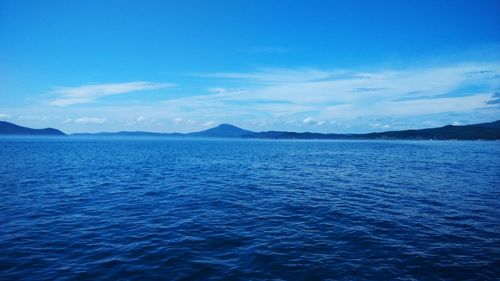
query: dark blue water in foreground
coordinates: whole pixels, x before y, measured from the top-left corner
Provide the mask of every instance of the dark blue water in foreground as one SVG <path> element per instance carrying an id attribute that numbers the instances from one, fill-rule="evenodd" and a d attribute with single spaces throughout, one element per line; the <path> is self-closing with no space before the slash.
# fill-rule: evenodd
<path id="1" fill-rule="evenodd" d="M 316 141 L 177 140 L 173 139 L 83 139 L 67 137 L 38 139 L 0 138 L 0 279 L 25 280 L 121 279 L 214 280 L 496 280 L 500 273 L 500 142 Z"/>

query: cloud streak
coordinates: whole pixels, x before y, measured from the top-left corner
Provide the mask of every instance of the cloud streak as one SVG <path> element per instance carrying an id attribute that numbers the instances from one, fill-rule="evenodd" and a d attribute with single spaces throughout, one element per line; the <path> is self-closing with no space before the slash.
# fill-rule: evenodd
<path id="1" fill-rule="evenodd" d="M 49 105 L 56 106 L 67 106 L 76 104 L 91 103 L 102 97 L 122 94 L 139 91 L 153 90 L 166 88 L 175 86 L 174 84 L 168 83 L 157 83 L 141 81 L 136 82 L 118 83 L 84 85 L 73 87 L 59 87 L 50 92 L 58 97 L 49 102 Z"/>
<path id="2" fill-rule="evenodd" d="M 289 48 L 277 47 L 267 46 L 258 46 L 254 47 L 241 49 L 238 51 L 250 54 L 283 54 L 292 52 L 293 51 Z"/>
<path id="3" fill-rule="evenodd" d="M 487 104 L 492 105 L 500 104 L 500 92 L 498 92 L 494 93 L 491 97 L 491 100 L 488 101 Z"/>
<path id="4" fill-rule="evenodd" d="M 207 116 L 216 120 L 227 120 L 227 116 L 234 116 L 241 120 L 264 120 L 268 122 L 295 123 L 302 126 L 332 125 L 331 121 L 339 120 L 346 121 L 380 118 L 400 118 L 408 120 L 433 115 L 468 114 L 478 114 L 484 109 L 490 109 L 490 113 L 495 110 L 497 96 L 492 94 L 500 85 L 500 79 L 496 78 L 500 72 L 500 65 L 496 63 L 470 63 L 447 66 L 396 70 L 390 69 L 374 71 L 351 71 L 337 70 L 333 71 L 307 68 L 295 69 L 266 69 L 250 72 L 209 73 L 201 76 L 214 78 L 213 83 L 234 85 L 236 81 L 242 90 L 229 92 L 220 86 L 210 94 L 167 100 L 163 103 L 178 116 Z M 350 122 L 340 122 L 346 125 Z"/>
<path id="5" fill-rule="evenodd" d="M 159 131 L 194 131 L 221 123 L 231 123 L 253 130 L 282 130 L 340 132 L 364 132 L 372 130 L 422 128 L 450 124 L 454 122 L 476 123 L 494 120 L 500 116 L 499 98 L 500 80 L 500 63 L 477 63 L 400 69 L 387 69 L 368 71 L 334 70 L 313 68 L 261 69 L 250 72 L 221 72 L 195 75 L 194 82 L 198 76 L 207 77 L 202 85 L 184 92 L 185 96 L 164 99 L 160 102 L 146 102 L 131 104 L 116 104 L 108 103 L 97 106 L 91 104 L 75 107 L 54 106 L 38 107 L 15 113 L 9 108 L 0 108 L 0 112 L 16 116 L 36 114 L 41 116 L 49 113 L 69 132 L 74 124 L 99 124 L 88 128 L 119 130 L 125 126 L 129 129 Z M 72 88 L 57 98 L 64 100 L 63 104 L 75 104 L 64 99 L 85 98 L 85 102 L 95 101 L 102 97 L 147 88 L 160 87 L 156 84 L 137 84 L 123 83 L 121 87 L 114 87 L 105 91 L 89 90 L 88 86 L 101 86 L 93 85 Z M 90 116 L 77 122 L 83 116 Z"/>
<path id="6" fill-rule="evenodd" d="M 206 75 L 224 80 L 242 80 L 242 84 L 247 81 L 248 89 L 230 93 L 218 87 L 219 95 L 204 95 L 165 101 L 172 107 L 184 106 L 201 109 L 228 107 L 239 107 L 248 111 L 261 111 L 276 115 L 287 115 L 315 111 L 317 115 L 326 115 L 330 112 L 347 109 L 359 116 L 370 114 L 386 115 L 388 114 L 415 115 L 440 112 L 472 110 L 488 104 L 492 92 L 500 83 L 500 79 L 491 79 L 492 74 L 500 73 L 500 66 L 496 64 L 471 64 L 455 66 L 408 70 L 387 70 L 371 72 L 326 71 L 315 69 L 285 69 L 267 70 L 250 73 L 215 73 Z M 470 90 L 470 86 L 479 86 L 482 90 Z M 471 78 L 471 72 L 477 73 Z M 346 117 L 354 115 L 350 113 Z"/>
<path id="7" fill-rule="evenodd" d="M 106 122 L 107 120 L 106 118 L 90 117 L 82 117 L 75 119 L 73 122 L 77 124 L 81 124 L 85 125 L 90 124 L 102 124 Z"/>

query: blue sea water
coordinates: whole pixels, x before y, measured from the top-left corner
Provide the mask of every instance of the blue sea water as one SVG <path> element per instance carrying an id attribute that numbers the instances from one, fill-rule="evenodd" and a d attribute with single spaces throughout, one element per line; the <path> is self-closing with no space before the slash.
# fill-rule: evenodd
<path id="1" fill-rule="evenodd" d="M 0 280 L 150 280 L 154 279 L 175 280 L 498 280 L 500 273 L 500 142 L 418 141 L 282 141 L 142 138 L 11 138 L 0 138 Z"/>

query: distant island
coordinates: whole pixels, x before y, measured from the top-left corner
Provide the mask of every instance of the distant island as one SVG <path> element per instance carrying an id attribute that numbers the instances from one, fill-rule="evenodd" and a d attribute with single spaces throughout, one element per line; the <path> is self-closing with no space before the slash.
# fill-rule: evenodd
<path id="1" fill-rule="evenodd" d="M 21 126 L 11 123 L 3 121 L 0 121 L 0 135 L 52 135 L 57 136 L 66 135 L 66 134 L 59 130 L 52 128 L 37 129 L 29 128 Z"/>
<path id="2" fill-rule="evenodd" d="M 500 120 L 494 122 L 460 126 L 449 125 L 441 127 L 415 130 L 390 131 L 384 132 L 360 134 L 339 134 L 303 132 L 275 131 L 255 132 L 247 130 L 228 124 L 222 124 L 216 127 L 202 131 L 189 133 L 161 133 L 138 131 L 105 132 L 97 133 L 78 133 L 70 135 L 72 136 L 148 136 L 171 137 L 199 137 L 261 139 L 334 139 L 355 140 L 372 139 L 417 140 L 500 140 Z M 41 135 L 46 136 L 50 135 L 59 136 L 67 135 L 59 130 L 53 128 L 35 129 L 24 127 L 4 121 L 0 121 L 0 135 Z"/>

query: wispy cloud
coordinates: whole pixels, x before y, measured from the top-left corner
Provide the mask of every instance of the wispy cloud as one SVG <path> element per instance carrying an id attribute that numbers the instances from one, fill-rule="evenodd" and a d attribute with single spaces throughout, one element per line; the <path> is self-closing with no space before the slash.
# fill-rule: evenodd
<path id="1" fill-rule="evenodd" d="M 227 72 L 205 73 L 198 73 L 193 76 L 236 80 L 239 80 L 256 83 L 266 83 L 268 84 L 281 83 L 315 81 L 330 79 L 339 79 L 352 78 L 357 77 L 345 71 L 327 71 L 310 68 L 287 69 L 285 68 L 264 68 L 254 72 Z"/>
<path id="2" fill-rule="evenodd" d="M 292 52 L 292 49 L 288 48 L 281 47 L 263 46 L 256 46 L 254 47 L 239 49 L 240 53 L 241 52 L 252 54 L 283 54 Z"/>
<path id="3" fill-rule="evenodd" d="M 74 120 L 73 121 L 74 123 L 79 124 L 87 125 L 88 124 L 102 124 L 106 122 L 107 120 L 106 118 L 90 117 L 81 117 Z"/>
<path id="4" fill-rule="evenodd" d="M 194 131 L 221 123 L 233 123 L 249 129 L 262 130 L 270 129 L 306 131 L 341 132 L 365 132 L 371 130 L 402 129 L 429 127 L 444 125 L 459 121 L 464 123 L 483 122 L 499 118 L 498 93 L 500 78 L 493 78 L 500 73 L 500 63 L 462 63 L 453 65 L 400 69 L 387 69 L 367 71 L 336 70 L 309 68 L 275 69 L 260 69 L 250 72 L 207 73 L 200 76 L 209 77 L 198 91 L 186 92 L 187 96 L 168 99 L 153 103 L 119 105 L 108 103 L 102 106 L 52 107 L 44 111 L 38 108 L 27 110 L 22 114 L 45 114 L 49 111 L 63 123 L 68 117 L 73 119 L 64 125 L 70 128 L 72 124 L 102 124 L 99 128 L 120 128 L 126 124 L 132 129 L 159 131 Z M 11 113 L 9 108 L 0 108 L 0 112 Z M 95 100 L 103 95 L 91 96 Z"/>
<path id="5" fill-rule="evenodd" d="M 209 127 L 213 126 L 217 123 L 213 121 L 208 121 L 202 124 L 204 125 L 202 126 Z"/>
<path id="6" fill-rule="evenodd" d="M 12 117 L 8 114 L 2 114 L 4 113 L 0 114 L 0 120 L 6 120 Z"/>
<path id="7" fill-rule="evenodd" d="M 299 120 L 295 124 L 306 126 L 328 125 L 333 120 L 358 120 L 377 117 L 411 118 L 431 115 L 457 113 L 462 114 L 476 112 L 486 108 L 493 109 L 497 96 L 492 94 L 500 85 L 500 78 L 495 78 L 500 72 L 500 63 L 470 63 L 446 66 L 409 69 L 391 69 L 372 71 L 325 70 L 308 68 L 292 69 L 266 69 L 250 72 L 208 73 L 203 76 L 214 78 L 214 83 L 220 84 L 237 82 L 244 90 L 229 93 L 222 88 L 213 89 L 211 94 L 168 100 L 164 102 L 167 107 L 176 111 L 176 115 L 190 114 L 222 119 L 228 116 L 237 116 L 241 120 L 252 120 L 263 119 L 286 122 L 290 120 Z M 346 125 L 350 122 L 338 122 Z"/>
<path id="8" fill-rule="evenodd" d="M 141 81 L 136 82 L 118 83 L 84 85 L 73 87 L 56 87 L 51 93 L 58 97 L 49 102 L 49 105 L 58 106 L 67 106 L 77 104 L 88 103 L 93 102 L 102 97 L 128 93 L 138 91 L 152 90 L 173 87 L 175 84 L 167 83 L 157 83 Z"/>
<path id="9" fill-rule="evenodd" d="M 19 120 L 28 121 L 45 121 L 49 119 L 49 117 L 44 115 L 34 115 L 28 114 L 30 115 L 21 115 L 17 116 L 18 121 Z"/>
<path id="10" fill-rule="evenodd" d="M 498 92 L 494 93 L 491 97 L 491 100 L 490 100 L 486 103 L 490 105 L 496 104 L 494 105 L 499 104 L 500 104 L 500 92 Z"/>

